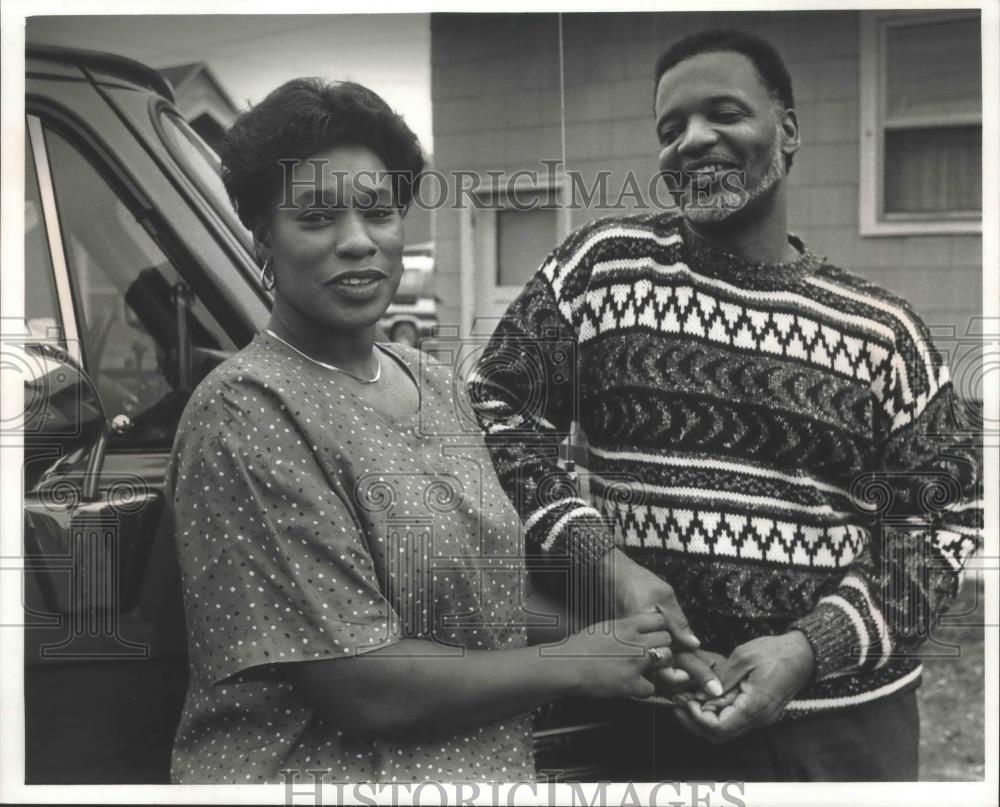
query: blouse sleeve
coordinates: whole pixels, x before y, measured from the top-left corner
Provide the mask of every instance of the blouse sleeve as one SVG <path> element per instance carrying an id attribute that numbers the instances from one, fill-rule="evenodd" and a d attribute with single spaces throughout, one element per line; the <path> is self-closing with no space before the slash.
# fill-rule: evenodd
<path id="1" fill-rule="evenodd" d="M 212 390 L 197 391 L 175 446 L 168 483 L 173 488 L 173 503 L 190 649 L 195 662 L 215 683 L 258 665 L 351 656 L 397 642 L 399 621 L 381 592 L 374 564 L 356 519 L 320 467 L 286 409 L 264 389 L 245 390 L 221 383 Z"/>

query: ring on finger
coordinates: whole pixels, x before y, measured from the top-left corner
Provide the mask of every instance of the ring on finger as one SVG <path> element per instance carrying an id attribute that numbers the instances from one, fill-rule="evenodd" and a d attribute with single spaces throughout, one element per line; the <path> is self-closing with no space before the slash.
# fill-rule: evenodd
<path id="1" fill-rule="evenodd" d="M 653 647 L 647 649 L 647 654 L 654 663 L 661 664 L 665 660 L 666 656 L 664 652 L 659 648 Z"/>

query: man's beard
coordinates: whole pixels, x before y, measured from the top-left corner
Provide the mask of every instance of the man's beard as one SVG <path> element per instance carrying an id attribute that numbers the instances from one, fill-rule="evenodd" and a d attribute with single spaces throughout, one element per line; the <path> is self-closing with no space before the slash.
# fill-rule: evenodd
<path id="1" fill-rule="evenodd" d="M 689 184 L 682 198 L 681 206 L 684 217 L 690 222 L 697 224 L 710 224 L 722 222 L 745 208 L 752 202 L 770 190 L 785 174 L 784 156 L 781 150 L 781 131 L 776 129 L 771 156 L 767 168 L 759 176 L 744 175 L 744 182 L 741 187 L 734 187 L 735 183 L 718 182 L 718 188 L 701 191 Z"/>

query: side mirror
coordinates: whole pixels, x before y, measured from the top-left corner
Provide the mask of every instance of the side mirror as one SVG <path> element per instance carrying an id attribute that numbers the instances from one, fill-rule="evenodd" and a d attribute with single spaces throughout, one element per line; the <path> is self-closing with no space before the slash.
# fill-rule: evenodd
<path id="1" fill-rule="evenodd" d="M 69 615 L 70 636 L 63 641 L 40 645 L 42 657 L 81 657 L 99 636 L 117 643 L 115 652 L 142 658 L 149 651 L 120 637 L 116 615 L 135 608 L 162 507 L 163 494 L 134 475 L 130 481 L 119 472 L 102 491 L 99 485 L 110 434 L 127 430 L 131 423 L 123 414 L 108 420 L 92 378 L 63 350 L 49 343 L 22 343 L 15 347 L 24 379 L 25 407 L 23 414 L 25 502 L 24 551 L 38 566 L 25 566 L 25 608 L 39 613 Z M 116 484 L 125 494 L 116 496 Z"/>
<path id="2" fill-rule="evenodd" d="M 98 473 L 103 462 L 103 445 L 107 438 L 106 418 L 97 390 L 87 374 L 65 350 L 53 344 L 28 342 L 19 346 L 25 375 L 23 425 L 25 448 L 25 490 L 30 491 L 69 457 L 91 447 L 83 498 L 94 498 Z M 49 458 L 54 461 L 47 463 L 43 461 Z"/>

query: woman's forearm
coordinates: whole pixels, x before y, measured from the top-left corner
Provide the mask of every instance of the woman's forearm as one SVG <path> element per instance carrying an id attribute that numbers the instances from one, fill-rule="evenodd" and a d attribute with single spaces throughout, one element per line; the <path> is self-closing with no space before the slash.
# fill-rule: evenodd
<path id="1" fill-rule="evenodd" d="M 538 646 L 496 651 L 449 647 L 430 641 L 406 639 L 388 647 L 352 658 L 291 664 L 288 673 L 326 717 L 338 723 L 347 732 L 365 736 L 397 736 L 446 735 L 526 712 L 546 702 L 578 692 L 580 665 L 570 659 L 544 655 Z"/>

